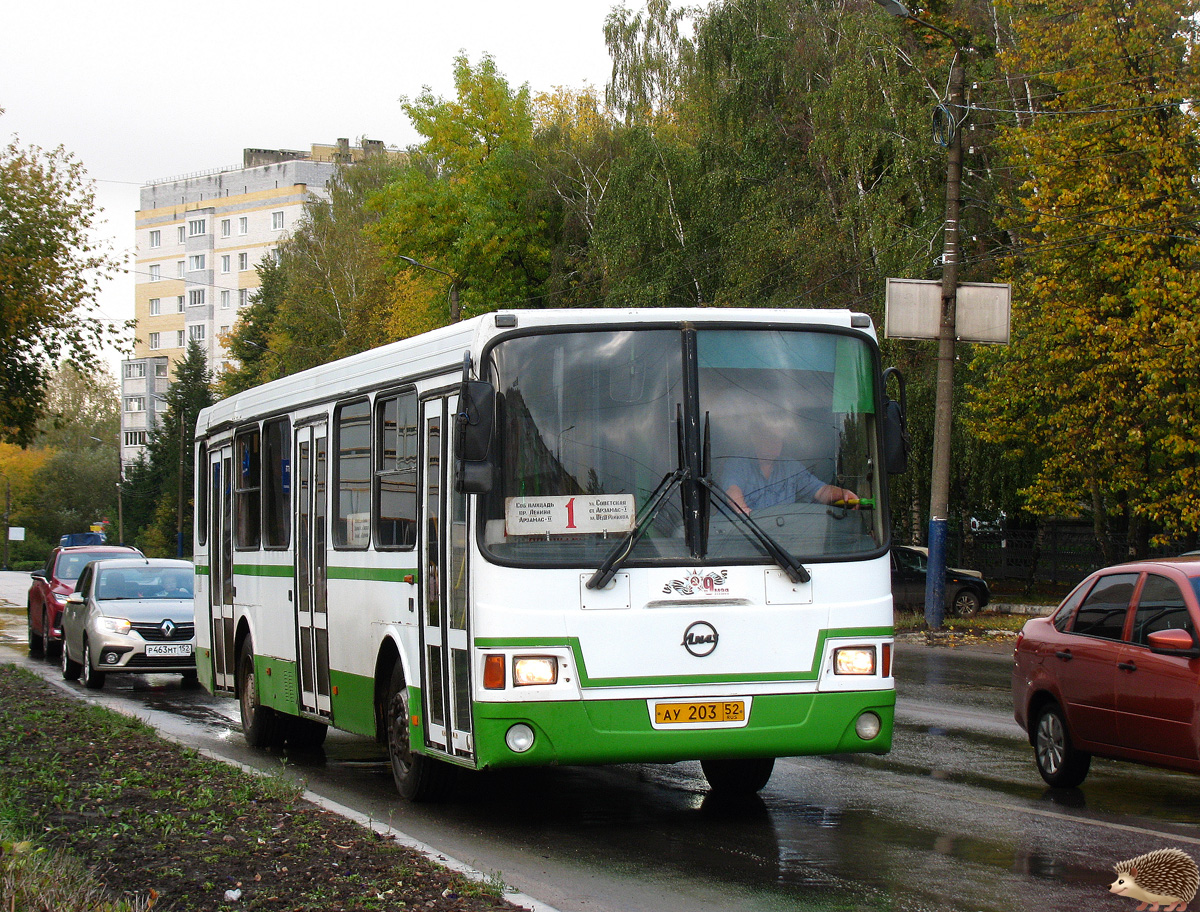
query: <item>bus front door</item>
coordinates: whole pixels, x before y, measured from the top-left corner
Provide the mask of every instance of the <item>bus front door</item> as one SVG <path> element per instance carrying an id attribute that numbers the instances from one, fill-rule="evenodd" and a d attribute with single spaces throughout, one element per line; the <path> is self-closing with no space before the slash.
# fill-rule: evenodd
<path id="1" fill-rule="evenodd" d="M 235 669 L 236 657 L 233 652 L 234 622 L 233 581 L 232 474 L 232 448 L 227 445 L 210 451 L 208 468 L 209 500 L 209 606 L 210 641 L 214 691 L 233 691 L 235 683 Z"/>
<path id="2" fill-rule="evenodd" d="M 468 635 L 467 522 L 466 496 L 454 490 L 452 428 L 457 396 L 428 399 L 423 402 L 424 456 L 423 500 L 425 510 L 422 543 L 422 658 L 421 679 L 424 709 L 426 746 L 438 752 L 465 759 L 474 759 L 471 706 L 470 654 Z"/>
<path id="3" fill-rule="evenodd" d="M 297 635 L 297 653 L 299 669 L 300 707 L 304 713 L 329 718 L 331 710 L 327 610 L 327 576 L 328 454 L 326 425 L 322 423 L 299 428 L 296 432 L 296 469 L 294 482 L 297 486 L 295 561 L 296 574 L 294 603 Z"/>

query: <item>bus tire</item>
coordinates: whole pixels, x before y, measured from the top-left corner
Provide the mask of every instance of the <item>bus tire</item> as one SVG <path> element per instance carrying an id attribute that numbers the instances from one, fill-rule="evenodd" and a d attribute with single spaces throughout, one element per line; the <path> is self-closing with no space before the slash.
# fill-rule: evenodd
<path id="1" fill-rule="evenodd" d="M 701 761 L 702 769 L 713 793 L 725 795 L 750 795 L 758 792 L 766 785 L 772 775 L 775 758 L 749 758 L 747 759 L 710 759 Z"/>
<path id="2" fill-rule="evenodd" d="M 247 639 L 238 654 L 236 683 L 240 716 L 244 738 L 250 746 L 257 749 L 279 746 L 281 730 L 278 716 L 272 708 L 263 706 L 258 699 L 252 642 Z"/>
<path id="3" fill-rule="evenodd" d="M 410 738 L 409 694 L 402 667 L 397 663 L 393 670 L 389 684 L 386 722 L 388 755 L 397 789 L 401 796 L 416 803 L 437 801 L 443 799 L 449 790 L 453 768 L 444 763 L 413 751 Z"/>

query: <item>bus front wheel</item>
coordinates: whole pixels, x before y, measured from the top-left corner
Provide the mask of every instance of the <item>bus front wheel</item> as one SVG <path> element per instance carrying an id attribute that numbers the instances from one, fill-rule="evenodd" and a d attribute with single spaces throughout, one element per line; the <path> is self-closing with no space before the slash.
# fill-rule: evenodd
<path id="1" fill-rule="evenodd" d="M 775 758 L 751 758 L 749 759 L 710 759 L 701 761 L 702 769 L 713 793 L 725 795 L 750 795 L 756 793 L 766 785 L 773 771 Z"/>
<path id="2" fill-rule="evenodd" d="M 445 797 L 451 783 L 453 768 L 444 763 L 413 751 L 410 736 L 409 692 L 402 668 L 397 662 L 390 680 L 387 707 L 387 743 L 389 759 L 397 789 L 403 798 L 416 802 L 435 801 Z"/>
<path id="3" fill-rule="evenodd" d="M 248 638 L 238 656 L 237 671 L 237 690 L 240 715 L 244 737 L 250 746 L 257 749 L 266 748 L 278 745 L 280 732 L 277 715 L 273 709 L 263 706 L 259 701 L 257 691 L 253 649 Z"/>

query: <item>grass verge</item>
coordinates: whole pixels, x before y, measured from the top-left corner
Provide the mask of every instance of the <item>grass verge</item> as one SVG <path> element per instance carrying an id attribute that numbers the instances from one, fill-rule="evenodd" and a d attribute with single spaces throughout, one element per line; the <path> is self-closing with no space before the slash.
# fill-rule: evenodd
<path id="1" fill-rule="evenodd" d="M 241 910 L 291 910 L 307 912 L 425 909 L 434 912 L 480 912 L 517 909 L 502 899 L 503 886 L 494 878 L 480 884 L 431 863 L 425 857 L 303 800 L 300 787 L 283 777 L 255 776 L 164 740 L 143 723 L 72 699 L 16 665 L 0 665 L 0 840 L 5 846 L 0 863 L 0 910 L 25 909 L 35 912 L 142 912 L 148 908 L 205 912 Z"/>

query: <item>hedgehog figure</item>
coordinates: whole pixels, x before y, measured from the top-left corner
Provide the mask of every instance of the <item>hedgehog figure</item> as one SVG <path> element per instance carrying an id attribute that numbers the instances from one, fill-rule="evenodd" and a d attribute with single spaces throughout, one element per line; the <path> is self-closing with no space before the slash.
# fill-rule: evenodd
<path id="1" fill-rule="evenodd" d="M 1110 892 L 1140 901 L 1137 912 L 1158 912 L 1160 906 L 1165 907 L 1165 912 L 1184 912 L 1200 886 L 1200 871 L 1192 858 L 1179 849 L 1169 848 L 1154 851 L 1114 865 L 1117 878 L 1110 886 Z"/>

